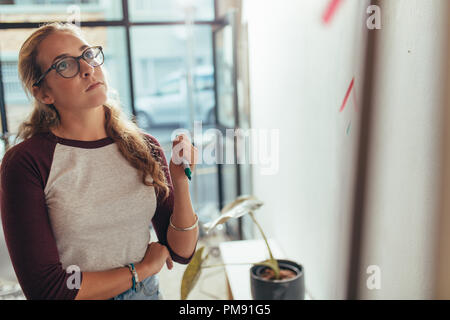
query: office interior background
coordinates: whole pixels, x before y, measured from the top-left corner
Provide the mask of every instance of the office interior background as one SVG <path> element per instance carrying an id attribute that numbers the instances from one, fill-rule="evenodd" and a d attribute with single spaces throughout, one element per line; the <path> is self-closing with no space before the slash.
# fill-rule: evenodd
<path id="1" fill-rule="evenodd" d="M 450 297 L 449 204 L 447 198 L 449 183 L 449 82 L 448 17 L 450 8 L 447 0 L 279 0 L 0 0 L 0 96 L 1 128 L 0 159 L 9 143 L 13 143 L 18 127 L 31 110 L 31 103 L 22 89 L 17 70 L 18 53 L 22 43 L 41 23 L 55 21 L 79 22 L 88 43 L 104 47 L 106 71 L 127 115 L 160 141 L 169 160 L 173 130 L 184 128 L 194 133 L 195 121 L 202 121 L 200 135 L 206 146 L 212 140 L 206 133 L 212 129 L 223 134 L 228 130 L 255 130 L 261 133 L 275 132 L 276 141 L 262 148 L 276 164 L 276 171 L 267 173 L 268 163 L 239 161 L 237 137 L 226 139 L 227 150 L 234 163 L 198 164 L 191 186 L 191 197 L 201 225 L 216 218 L 225 205 L 241 195 L 253 194 L 265 203 L 256 215 L 269 237 L 275 239 L 289 258 L 304 266 L 307 291 L 316 299 L 446 299 Z M 261 238 L 248 217 L 241 217 L 214 231 L 228 241 Z M 0 280 L 16 282 L 2 234 L 0 238 Z M 377 270 L 380 280 L 375 288 L 369 285 L 373 270 Z M 378 19 L 381 24 L 373 29 L 369 26 Z M 209 236 L 201 231 L 201 240 Z"/>

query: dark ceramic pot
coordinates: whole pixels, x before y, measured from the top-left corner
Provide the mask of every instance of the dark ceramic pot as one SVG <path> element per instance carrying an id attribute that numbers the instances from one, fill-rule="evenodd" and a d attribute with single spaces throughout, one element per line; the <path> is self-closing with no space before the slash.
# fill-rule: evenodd
<path id="1" fill-rule="evenodd" d="M 305 289 L 304 270 L 302 266 L 290 260 L 277 260 L 281 269 L 287 269 L 295 272 L 296 276 L 292 278 L 283 280 L 268 280 L 261 278 L 261 274 L 268 267 L 264 266 L 253 266 L 250 270 L 251 290 L 252 296 L 254 300 L 305 300 Z"/>

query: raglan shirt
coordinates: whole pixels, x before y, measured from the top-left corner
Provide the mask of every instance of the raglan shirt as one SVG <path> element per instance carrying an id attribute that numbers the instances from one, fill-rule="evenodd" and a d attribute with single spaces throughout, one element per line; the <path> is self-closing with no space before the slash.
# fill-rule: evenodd
<path id="1" fill-rule="evenodd" d="M 170 193 L 167 199 L 163 201 L 163 193 L 157 196 L 154 187 L 143 184 L 141 175 L 122 155 L 113 139 L 109 137 L 95 141 L 82 141 L 63 139 L 49 132 L 37 134 L 8 150 L 2 160 L 0 171 L 0 208 L 6 243 L 16 275 L 27 299 L 75 299 L 79 289 L 67 285 L 75 266 L 82 272 L 104 271 L 139 262 L 143 259 L 150 239 L 150 225 L 152 224 L 160 243 L 167 247 L 174 261 L 183 264 L 189 263 L 194 253 L 188 259 L 178 255 L 168 246 L 167 231 L 174 204 L 173 188 L 166 159 L 161 149 L 152 149 L 152 154 L 161 164 L 168 182 Z M 145 134 L 145 139 L 160 148 L 158 141 L 151 135 Z"/>

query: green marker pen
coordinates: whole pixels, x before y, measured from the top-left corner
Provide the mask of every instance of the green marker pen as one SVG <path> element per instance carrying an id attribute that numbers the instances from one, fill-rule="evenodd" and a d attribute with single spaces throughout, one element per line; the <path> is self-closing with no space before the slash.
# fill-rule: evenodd
<path id="1" fill-rule="evenodd" d="M 191 179 L 192 172 L 191 171 L 189 162 L 185 159 L 184 158 L 182 159 L 183 163 L 184 171 L 186 176 L 187 176 L 190 181 Z"/>
<path id="2" fill-rule="evenodd" d="M 188 178 L 190 181 L 191 179 L 191 177 L 192 173 L 190 168 L 190 164 L 189 163 L 186 159 L 182 158 L 183 165 L 185 174 Z M 179 135 L 175 135 L 177 136 L 174 138 L 178 139 Z"/>

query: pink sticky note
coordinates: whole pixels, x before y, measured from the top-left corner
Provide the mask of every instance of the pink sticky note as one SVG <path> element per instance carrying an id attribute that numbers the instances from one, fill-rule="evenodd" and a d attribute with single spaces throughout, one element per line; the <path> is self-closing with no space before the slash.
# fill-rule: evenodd
<path id="1" fill-rule="evenodd" d="M 323 22 L 326 24 L 328 24 L 331 20 L 340 4 L 341 4 L 342 0 L 331 0 L 326 9 L 322 17 Z"/>
<path id="2" fill-rule="evenodd" d="M 348 100 L 351 92 L 353 88 L 354 84 L 354 78 L 353 78 L 348 89 L 343 102 L 339 112 L 342 112 L 344 110 Z"/>

